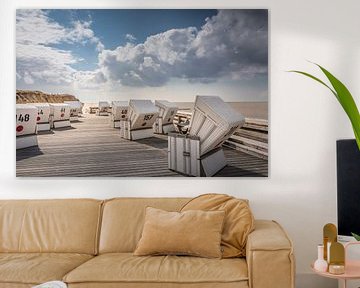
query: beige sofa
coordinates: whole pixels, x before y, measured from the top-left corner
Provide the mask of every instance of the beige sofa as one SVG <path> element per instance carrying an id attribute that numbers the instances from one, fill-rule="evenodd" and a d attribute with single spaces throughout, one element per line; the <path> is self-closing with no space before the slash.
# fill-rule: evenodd
<path id="1" fill-rule="evenodd" d="M 261 288 L 294 288 L 294 258 L 291 242 L 282 228 L 275 222 L 267 220 L 256 220 L 255 231 L 249 235 L 246 258 L 220 259 L 211 259 L 183 256 L 152 256 L 138 257 L 132 255 L 142 230 L 145 207 L 150 206 L 171 211 L 178 211 L 189 199 L 183 198 L 119 198 L 103 201 L 88 199 L 46 200 L 0 200 L 0 287 L 28 287 L 51 280 L 61 280 L 67 283 L 69 287 L 78 288 L 106 287 L 133 288 L 137 287 L 158 288 L 218 288 L 240 288 L 244 287 Z"/>

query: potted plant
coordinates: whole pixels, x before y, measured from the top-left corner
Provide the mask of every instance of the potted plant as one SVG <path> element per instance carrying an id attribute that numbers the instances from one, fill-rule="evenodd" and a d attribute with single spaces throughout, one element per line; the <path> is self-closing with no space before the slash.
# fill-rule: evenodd
<path id="1" fill-rule="evenodd" d="M 306 72 L 296 70 L 288 71 L 291 72 L 298 73 L 306 76 L 320 83 L 329 89 L 339 102 L 341 106 L 342 106 L 350 121 L 353 129 L 357 145 L 360 153 L 360 116 L 359 111 L 353 98 L 350 92 L 343 83 L 327 70 L 318 64 L 314 63 L 315 65 L 319 67 L 329 81 L 331 86 L 327 84 L 323 81 L 316 77 Z M 353 233 L 351 233 L 354 238 L 358 241 L 360 241 L 360 235 Z"/>
<path id="2" fill-rule="evenodd" d="M 353 233 L 351 233 L 354 238 L 358 241 L 360 241 L 360 235 Z"/>

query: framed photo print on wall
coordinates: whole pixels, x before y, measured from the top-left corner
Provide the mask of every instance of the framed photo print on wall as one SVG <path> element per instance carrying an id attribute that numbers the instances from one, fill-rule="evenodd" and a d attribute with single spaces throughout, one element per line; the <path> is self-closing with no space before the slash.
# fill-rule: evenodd
<path id="1" fill-rule="evenodd" d="M 268 11 L 264 9 L 24 9 L 17 9 L 16 16 L 16 171 L 18 177 L 70 177 L 74 176 L 139 177 L 268 177 Z"/>

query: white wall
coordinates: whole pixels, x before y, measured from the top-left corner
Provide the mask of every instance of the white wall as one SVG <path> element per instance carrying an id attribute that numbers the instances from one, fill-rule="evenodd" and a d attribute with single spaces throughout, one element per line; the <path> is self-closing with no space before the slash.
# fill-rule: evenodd
<path id="1" fill-rule="evenodd" d="M 209 192 L 226 193 L 250 199 L 252 207 L 257 218 L 277 219 L 286 229 L 294 241 L 297 260 L 298 287 L 336 287 L 334 282 L 326 283 L 320 278 L 312 274 L 308 264 L 316 257 L 316 246 L 321 240 L 322 226 L 328 222 L 336 222 L 336 178 L 335 139 L 352 137 L 351 128 L 343 112 L 331 94 L 323 88 L 303 77 L 285 72 L 290 69 L 301 69 L 317 72 L 306 60 L 311 60 L 322 64 L 345 82 L 360 103 L 360 44 L 359 30 L 360 24 L 360 0 L 341 1 L 311 0 L 294 1 L 282 0 L 275 1 L 255 0 L 224 1 L 209 0 L 196 4 L 196 8 L 268 8 L 270 12 L 270 98 L 271 146 L 270 177 L 266 179 L 239 178 L 225 179 L 129 179 L 102 178 L 15 179 L 15 131 L 14 127 L 15 101 L 15 8 L 39 7 L 90 8 L 153 7 L 193 7 L 194 1 L 138 1 L 94 0 L 80 1 L 73 0 L 51 1 L 55 5 L 50 7 L 50 1 L 43 0 L 7 0 L 1 5 L 0 16 L 1 43 L 0 48 L 0 95 L 1 99 L 0 112 L 0 198 L 53 198 L 84 197 L 105 198 L 119 196 L 191 196 Z"/>

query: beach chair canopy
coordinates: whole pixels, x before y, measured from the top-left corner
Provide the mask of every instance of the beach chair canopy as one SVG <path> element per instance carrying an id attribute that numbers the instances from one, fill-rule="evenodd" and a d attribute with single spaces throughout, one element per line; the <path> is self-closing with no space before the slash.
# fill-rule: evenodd
<path id="1" fill-rule="evenodd" d="M 129 116 L 131 123 L 131 129 L 137 129 L 152 128 L 152 126 L 156 118 L 159 114 L 159 112 L 158 108 L 154 105 L 152 101 L 148 100 L 130 100 L 129 105 Z"/>
<path id="2" fill-rule="evenodd" d="M 163 118 L 163 124 L 165 124 L 172 123 L 175 115 L 178 109 L 177 105 L 174 103 L 170 102 L 166 100 L 155 100 L 155 104 L 158 108 L 159 106 L 159 117 Z"/>
<path id="3" fill-rule="evenodd" d="M 168 109 L 176 109 L 178 108 L 176 104 L 172 102 L 170 102 L 166 100 L 155 100 L 155 106 L 158 106 L 159 108 Z"/>
<path id="4" fill-rule="evenodd" d="M 234 131 L 243 125 L 245 120 L 241 113 L 238 112 L 227 103 L 217 96 L 197 96 L 195 102 L 194 109 L 190 125 L 189 134 L 191 135 L 200 137 L 201 145 L 201 155 L 202 155 L 218 147 L 234 133 Z"/>
<path id="5" fill-rule="evenodd" d="M 37 118 L 38 112 L 38 108 L 33 105 L 25 104 L 16 104 L 16 136 L 22 136 L 26 135 L 35 134 L 36 132 Z"/>
<path id="6" fill-rule="evenodd" d="M 50 107 L 49 103 L 32 103 L 29 105 L 35 106 L 38 110 L 37 123 L 49 123 L 50 117 Z"/>
<path id="7" fill-rule="evenodd" d="M 61 103 L 49 103 L 50 107 L 50 112 L 53 118 L 53 121 L 58 121 L 69 120 L 70 118 L 70 106 L 69 104 Z"/>
<path id="8" fill-rule="evenodd" d="M 73 116 L 77 116 L 82 112 L 82 108 L 83 106 L 81 102 L 79 101 L 64 101 L 64 103 L 69 105 L 70 107 L 72 117 Z"/>
<path id="9" fill-rule="evenodd" d="M 114 116 L 114 120 L 126 120 L 128 116 L 129 105 L 128 101 L 112 101 L 111 103 L 113 118 Z"/>

